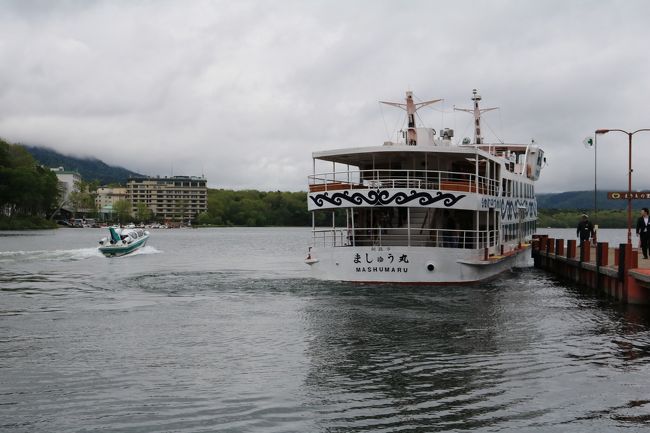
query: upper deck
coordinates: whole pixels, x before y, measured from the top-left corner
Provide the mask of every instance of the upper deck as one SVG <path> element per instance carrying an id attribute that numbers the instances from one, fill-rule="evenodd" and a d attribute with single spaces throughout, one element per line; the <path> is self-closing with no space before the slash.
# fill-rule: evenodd
<path id="1" fill-rule="evenodd" d="M 523 163 L 536 151 L 529 146 L 515 145 L 498 145 L 486 150 L 475 146 L 412 146 L 394 145 L 314 152 L 314 173 L 308 177 L 309 187 L 309 210 L 340 207 L 397 206 L 428 207 L 452 207 L 462 209 L 477 209 L 484 206 L 480 203 L 482 198 L 513 197 L 523 199 L 534 199 L 534 194 L 532 170 Z M 331 162 L 331 170 L 317 172 L 316 162 L 326 166 Z"/>
<path id="2" fill-rule="evenodd" d="M 451 143 L 455 131 L 443 128 L 438 137 L 434 129 L 415 126 L 415 114 L 417 110 L 438 100 L 415 103 L 412 92 L 406 92 L 406 103 L 387 103 L 407 110 L 408 127 L 403 132 L 403 143 L 386 142 L 381 146 L 375 146 L 328 150 L 313 153 L 313 172 L 309 179 L 308 210 L 381 206 L 451 208 L 462 210 L 484 210 L 501 207 L 502 213 L 507 208 L 535 208 L 533 183 L 538 179 L 544 162 L 543 151 L 534 144 L 485 143 L 480 131 L 480 113 L 494 109 L 480 109 L 478 103 L 481 98 L 474 89 L 473 98 L 474 104 L 473 112 L 475 120 L 474 143 L 468 137 L 459 144 Z"/>

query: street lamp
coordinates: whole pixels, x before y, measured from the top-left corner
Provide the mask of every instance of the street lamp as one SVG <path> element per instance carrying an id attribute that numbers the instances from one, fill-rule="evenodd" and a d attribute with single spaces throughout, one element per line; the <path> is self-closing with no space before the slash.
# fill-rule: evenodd
<path id="1" fill-rule="evenodd" d="M 597 129 L 595 132 L 596 136 L 599 134 L 605 134 L 609 132 L 621 132 L 628 135 L 628 191 L 627 222 L 627 242 L 630 249 L 632 244 L 631 232 L 632 218 L 632 154 L 632 136 L 639 132 L 646 131 L 650 131 L 650 129 L 640 129 L 630 132 L 620 129 Z"/>
<path id="2" fill-rule="evenodd" d="M 586 148 L 594 147 L 594 181 L 593 214 L 593 218 L 594 228 L 593 239 L 595 243 L 597 239 L 597 231 L 598 227 L 597 222 L 598 209 L 597 204 L 597 133 L 596 131 L 593 139 L 589 136 L 582 141 Z"/>

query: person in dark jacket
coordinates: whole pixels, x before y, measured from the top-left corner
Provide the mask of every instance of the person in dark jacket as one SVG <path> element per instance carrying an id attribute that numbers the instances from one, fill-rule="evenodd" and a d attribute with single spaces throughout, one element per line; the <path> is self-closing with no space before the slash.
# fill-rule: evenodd
<path id="1" fill-rule="evenodd" d="M 594 235 L 594 227 L 592 223 L 588 220 L 588 215 L 582 214 L 581 220 L 578 224 L 577 229 L 577 235 L 580 239 L 580 243 L 587 241 Z"/>
<path id="2" fill-rule="evenodd" d="M 650 227 L 649 212 L 648 208 L 643 208 L 640 216 L 637 220 L 636 229 L 636 233 L 639 238 L 640 236 L 640 246 L 642 250 L 643 256 L 644 259 L 648 259 L 648 250 L 650 235 Z"/>

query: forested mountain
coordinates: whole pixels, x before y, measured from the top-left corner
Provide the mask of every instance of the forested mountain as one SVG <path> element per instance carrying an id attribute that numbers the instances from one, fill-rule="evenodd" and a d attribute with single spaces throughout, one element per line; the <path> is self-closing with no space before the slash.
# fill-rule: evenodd
<path id="1" fill-rule="evenodd" d="M 125 184 L 127 180 L 130 176 L 141 176 L 141 175 L 123 168 L 110 166 L 100 160 L 93 158 L 80 158 L 64 155 L 47 148 L 23 145 L 23 147 L 41 164 L 49 168 L 58 167 L 64 167 L 65 170 L 76 171 L 81 175 L 84 181 L 90 182 L 97 179 L 101 185 L 113 183 Z"/>

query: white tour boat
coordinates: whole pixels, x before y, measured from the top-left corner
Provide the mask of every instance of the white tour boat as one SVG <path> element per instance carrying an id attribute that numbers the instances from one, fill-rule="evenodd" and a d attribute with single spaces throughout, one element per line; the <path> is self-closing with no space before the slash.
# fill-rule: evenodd
<path id="1" fill-rule="evenodd" d="M 481 114 L 494 108 L 479 109 L 480 94 L 473 90 L 473 109 L 456 109 L 474 114 L 474 140 L 466 139 L 460 144 L 452 144 L 453 130 L 444 128 L 437 137 L 434 129 L 415 126 L 416 110 L 441 100 L 415 103 L 412 92 L 406 92 L 406 103 L 383 103 L 405 109 L 408 124 L 403 136 L 404 142 L 387 142 L 379 146 L 313 152 L 313 173 L 309 178 L 308 207 L 312 214 L 312 243 L 306 261 L 314 277 L 329 280 L 441 284 L 467 283 L 480 281 L 514 267 L 529 266 L 529 243 L 536 228 L 537 210 L 534 185 L 545 162 L 543 151 L 534 144 L 484 143 L 481 133 Z M 327 172 L 316 171 L 325 162 Z"/>

